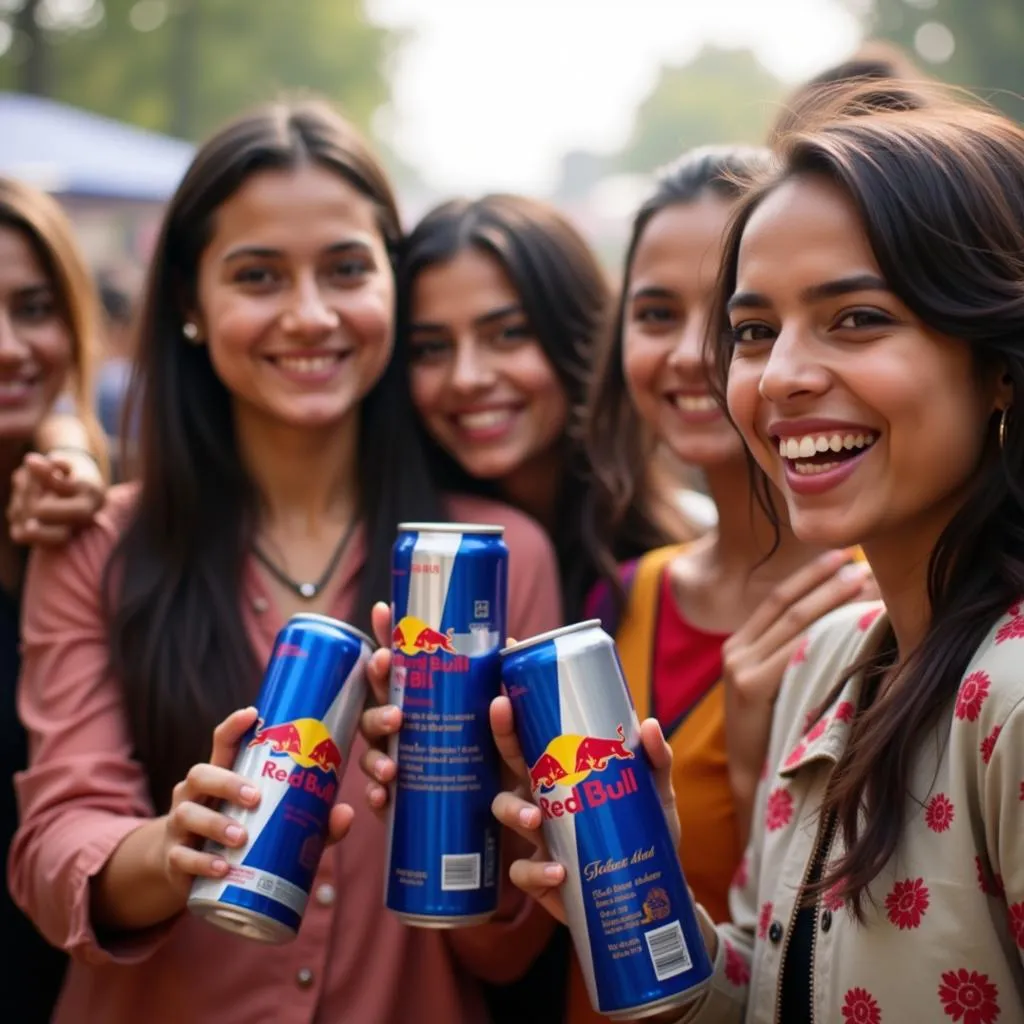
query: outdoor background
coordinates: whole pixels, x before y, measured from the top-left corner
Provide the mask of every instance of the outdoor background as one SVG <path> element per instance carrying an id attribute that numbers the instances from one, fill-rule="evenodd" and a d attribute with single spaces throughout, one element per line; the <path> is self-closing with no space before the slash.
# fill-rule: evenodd
<path id="1" fill-rule="evenodd" d="M 191 144 L 243 107 L 286 90 L 311 89 L 330 97 L 373 136 L 395 174 L 408 223 L 441 197 L 500 189 L 551 197 L 574 216 L 612 266 L 617 259 L 623 231 L 652 170 L 695 143 L 760 141 L 782 98 L 794 84 L 849 54 L 865 36 L 901 43 L 926 72 L 980 91 L 1017 118 L 1024 110 L 1024 0 L 133 0 L 0 0 L 0 170 L 41 183 L 65 199 L 96 262 L 144 261 L 163 199 L 187 162 L 191 147 L 139 134 L 105 136 L 106 122 L 60 120 L 70 112 L 25 100 L 24 95 L 44 97 Z M 98 175 L 105 159 L 122 185 L 75 184 L 76 160 L 87 160 Z M 150 145 L 145 157 L 129 158 L 131 140 Z M 5 127 L 5 111 L 17 112 L 16 129 Z"/>

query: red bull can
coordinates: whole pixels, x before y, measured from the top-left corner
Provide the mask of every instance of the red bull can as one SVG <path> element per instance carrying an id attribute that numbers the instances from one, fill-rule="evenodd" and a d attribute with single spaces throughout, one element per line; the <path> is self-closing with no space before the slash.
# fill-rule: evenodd
<path id="1" fill-rule="evenodd" d="M 562 891 L 572 938 L 594 1009 L 614 1020 L 630 1020 L 660 1013 L 689 1001 L 707 984 L 713 973 L 696 914 L 640 738 L 639 724 L 613 641 L 594 619 L 525 640 L 502 650 L 503 681 L 513 709 L 516 734 L 528 766 L 532 796 L 542 813 L 542 831 L 554 858 L 565 867 L 566 881 Z"/>
<path id="2" fill-rule="evenodd" d="M 189 895 L 189 910 L 218 926 L 259 942 L 280 943 L 292 940 L 298 931 L 326 839 L 329 817 L 366 697 L 365 667 L 374 646 L 368 637 L 352 626 L 318 614 L 294 615 L 278 634 L 256 705 L 260 717 L 241 742 L 234 768 L 261 791 L 261 800 L 253 811 L 232 805 L 221 807 L 247 830 L 248 843 L 239 849 L 208 842 L 206 849 L 221 856 L 230 866 L 225 878 L 197 878 Z"/>
<path id="3" fill-rule="evenodd" d="M 385 905 L 412 926 L 436 928 L 467 926 L 486 921 L 498 909 L 500 868 L 500 829 L 489 808 L 500 787 L 500 763 L 489 725 L 489 703 L 500 691 L 500 650 L 506 639 L 508 552 L 501 527 L 454 524 L 401 524 L 393 550 L 392 601 L 393 626 L 390 701 L 403 709 L 402 730 L 392 739 L 389 752 L 399 769 L 390 793 Z"/>

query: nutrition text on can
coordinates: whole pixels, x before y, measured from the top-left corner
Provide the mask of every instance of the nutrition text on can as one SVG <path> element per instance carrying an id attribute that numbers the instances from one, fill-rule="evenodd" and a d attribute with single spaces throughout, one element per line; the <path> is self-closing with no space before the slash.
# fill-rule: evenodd
<path id="1" fill-rule="evenodd" d="M 541 810 L 543 833 L 554 858 L 566 868 L 566 881 L 562 889 L 570 930 L 594 1009 L 613 1019 L 633 1019 L 653 1015 L 690 1001 L 711 978 L 712 968 L 670 831 L 640 739 L 639 724 L 613 642 L 595 619 L 514 644 L 502 652 L 504 683 L 513 708 L 515 730 L 528 767 L 532 796 Z"/>
<path id="2" fill-rule="evenodd" d="M 410 925 L 439 928 L 467 926 L 486 921 L 498 908 L 500 868 L 500 829 L 489 808 L 500 787 L 500 766 L 489 725 L 489 705 L 500 689 L 500 649 L 506 638 L 508 554 L 502 527 L 459 524 L 401 524 L 393 552 L 392 585 L 393 636 L 390 701 L 402 709 L 402 729 L 391 741 L 389 752 L 399 769 L 391 790 L 385 904 Z"/>

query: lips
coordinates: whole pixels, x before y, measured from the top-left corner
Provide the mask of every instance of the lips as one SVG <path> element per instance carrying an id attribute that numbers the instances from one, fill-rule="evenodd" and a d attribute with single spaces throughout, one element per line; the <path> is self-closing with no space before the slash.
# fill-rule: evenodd
<path id="1" fill-rule="evenodd" d="M 796 494 L 818 494 L 837 486 L 849 477 L 881 436 L 879 432 L 862 425 L 809 421 L 802 423 L 783 423 L 772 425 L 771 434 L 783 463 L 787 483 Z"/>
<path id="2" fill-rule="evenodd" d="M 461 411 L 450 415 L 449 419 L 453 425 L 467 440 L 479 442 L 495 441 L 503 438 L 512 427 L 525 405 L 520 404 L 505 404 Z"/>
<path id="3" fill-rule="evenodd" d="M 298 383 L 320 383 L 332 377 L 344 361 L 351 355 L 351 351 L 326 351 L 313 353 L 270 355 L 265 357 L 281 374 Z"/>

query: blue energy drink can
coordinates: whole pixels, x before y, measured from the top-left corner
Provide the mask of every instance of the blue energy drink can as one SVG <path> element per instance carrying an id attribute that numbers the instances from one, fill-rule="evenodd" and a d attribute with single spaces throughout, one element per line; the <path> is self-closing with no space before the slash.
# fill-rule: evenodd
<path id="1" fill-rule="evenodd" d="M 346 624 L 314 613 L 293 616 L 278 634 L 256 705 L 259 719 L 241 742 L 234 770 L 252 781 L 262 794 L 257 808 L 250 810 L 231 805 L 220 808 L 247 829 L 248 841 L 243 848 L 227 848 L 211 842 L 204 848 L 221 856 L 230 866 L 224 879 L 196 878 L 188 902 L 189 910 L 220 927 L 257 941 L 276 943 L 290 941 L 297 934 L 326 839 L 329 815 L 366 698 L 365 667 L 374 647 L 367 635 Z"/>
<path id="2" fill-rule="evenodd" d="M 594 619 L 511 645 L 502 652 L 504 684 L 512 705 L 516 732 L 527 765 L 532 796 L 542 812 L 542 829 L 553 856 L 567 871 L 562 892 L 574 944 L 594 1009 L 610 1018 L 627 1020 L 655 1014 L 692 1000 L 714 973 L 640 737 L 639 724 L 613 641 Z"/>
<path id="3" fill-rule="evenodd" d="M 500 650 L 506 639 L 508 552 L 501 527 L 460 524 L 401 524 L 393 552 L 392 585 L 393 636 L 390 701 L 403 710 L 402 729 L 391 741 L 389 753 L 399 769 L 390 793 L 385 905 L 409 925 L 436 928 L 468 926 L 486 921 L 498 909 L 500 868 L 500 827 L 491 813 L 491 802 L 500 789 L 500 763 L 489 725 L 489 704 L 500 691 Z"/>

